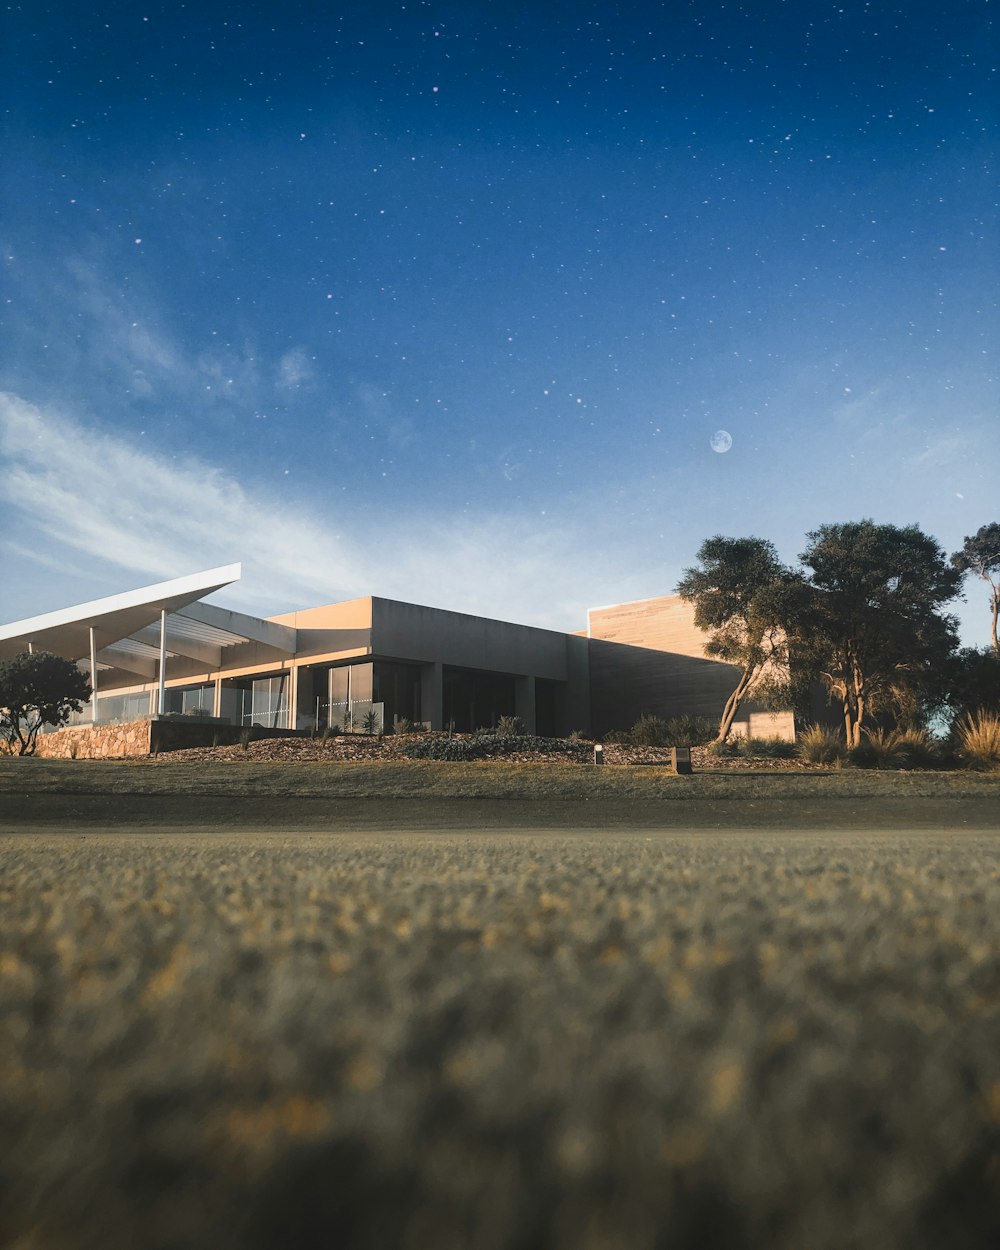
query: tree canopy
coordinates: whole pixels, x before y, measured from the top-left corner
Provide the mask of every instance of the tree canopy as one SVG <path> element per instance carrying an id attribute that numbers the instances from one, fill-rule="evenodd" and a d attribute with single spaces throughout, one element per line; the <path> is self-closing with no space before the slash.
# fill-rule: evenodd
<path id="1" fill-rule="evenodd" d="M 84 673 L 72 662 L 49 652 L 22 652 L 8 660 L 0 661 L 0 727 L 11 749 L 17 744 L 19 755 L 33 755 L 39 732 L 44 725 L 58 726 L 65 723 L 72 712 L 78 712 L 91 695 L 91 686 Z"/>
<path id="2" fill-rule="evenodd" d="M 994 522 L 981 527 L 975 535 L 965 537 L 963 548 L 951 557 L 952 565 L 961 573 L 971 572 L 988 583 L 991 589 L 990 603 L 991 615 L 991 639 L 994 652 L 1000 657 L 1000 641 L 998 637 L 998 617 L 1000 613 L 1000 523 Z"/>
<path id="3" fill-rule="evenodd" d="M 698 550 L 699 567 L 685 569 L 676 592 L 695 607 L 695 625 L 710 632 L 705 653 L 739 668 L 740 675 L 721 715 L 717 741 L 725 742 L 744 698 L 769 686 L 769 698 L 778 674 L 787 668 L 787 637 L 785 626 L 791 596 L 801 581 L 780 561 L 773 543 L 756 537 L 732 538 L 716 536 L 706 540 Z"/>
<path id="4" fill-rule="evenodd" d="M 809 545 L 800 558 L 806 567 L 809 599 L 793 624 L 795 659 L 824 680 L 831 693 L 841 701 L 848 746 L 858 745 L 866 719 L 880 710 L 912 706 L 933 696 L 935 682 L 942 678 L 947 662 L 957 646 L 956 621 L 941 609 L 960 592 L 961 572 L 949 562 L 937 542 L 914 525 L 903 527 L 864 521 L 822 526 L 808 535 Z"/>

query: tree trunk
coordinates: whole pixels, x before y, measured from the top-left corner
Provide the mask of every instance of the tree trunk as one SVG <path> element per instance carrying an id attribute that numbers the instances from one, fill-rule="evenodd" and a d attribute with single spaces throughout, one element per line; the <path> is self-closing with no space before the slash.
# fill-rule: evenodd
<path id="1" fill-rule="evenodd" d="M 847 655 L 844 670 L 844 708 L 846 741 L 849 749 L 860 745 L 866 705 L 865 675 L 851 647 Z"/>
<path id="2" fill-rule="evenodd" d="M 1000 657 L 1000 640 L 998 640 L 998 615 L 1000 615 L 1000 588 L 995 587 L 992 592 L 991 600 L 992 618 L 992 645 L 995 653 Z"/>
<path id="3" fill-rule="evenodd" d="M 760 671 L 759 667 L 744 669 L 735 689 L 727 700 L 722 716 L 716 741 L 720 744 L 727 741 L 736 715 L 744 699 Z"/>

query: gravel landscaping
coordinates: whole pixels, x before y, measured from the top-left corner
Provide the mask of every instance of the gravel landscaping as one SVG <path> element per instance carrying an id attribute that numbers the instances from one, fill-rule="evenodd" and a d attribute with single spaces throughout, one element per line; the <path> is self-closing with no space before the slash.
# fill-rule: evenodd
<path id="1" fill-rule="evenodd" d="M 423 1250 L 653 1250 L 661 1247 L 972 1250 L 1000 1243 L 1000 845 L 992 833 L 519 833 L 260 836 L 230 832 L 100 833 L 77 831 L 0 837 L 0 1242 L 24 1250 L 147 1250 L 342 1247 Z"/>
<path id="2" fill-rule="evenodd" d="M 286 762 L 397 761 L 405 758 L 430 740 L 443 740 L 445 735 L 414 734 L 375 736 L 340 734 L 325 739 L 280 738 L 252 741 L 246 747 L 239 745 L 194 748 L 163 753 L 155 758 L 165 763 L 204 762 Z M 507 740 L 502 758 L 513 763 L 571 763 L 593 765 L 595 743 L 589 741 L 551 740 L 551 747 L 538 746 L 518 751 L 515 738 L 513 747 Z M 753 769 L 802 771 L 810 768 L 799 759 L 779 759 L 766 757 L 718 759 L 706 746 L 690 748 L 695 768 L 745 771 Z M 610 743 L 601 746 L 606 765 L 644 765 L 666 767 L 671 763 L 670 749 Z M 468 741 L 473 735 L 454 735 L 456 742 Z"/>

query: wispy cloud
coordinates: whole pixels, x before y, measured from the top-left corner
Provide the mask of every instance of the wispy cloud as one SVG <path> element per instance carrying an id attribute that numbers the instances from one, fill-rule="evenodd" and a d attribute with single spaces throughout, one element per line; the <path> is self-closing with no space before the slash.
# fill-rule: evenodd
<path id="1" fill-rule="evenodd" d="M 305 348 L 298 346 L 285 353 L 280 360 L 278 373 L 280 386 L 289 389 L 293 389 L 313 380 L 314 368 Z"/>
<path id="2" fill-rule="evenodd" d="M 272 612 L 372 593 L 466 611 L 567 628 L 583 627 L 585 608 L 598 591 L 600 566 L 610 577 L 615 563 L 588 550 L 577 527 L 542 526 L 532 517 L 481 517 L 472 523 L 459 518 L 398 517 L 377 526 L 366 520 L 363 536 L 347 533 L 341 521 L 303 513 L 294 494 L 251 492 L 225 472 L 194 459 L 170 460 L 127 438 L 97 432 L 65 412 L 43 409 L 13 394 L 0 394 L 0 454 L 4 462 L 0 493 L 9 518 L 16 518 L 21 550 L 30 549 L 39 563 L 57 566 L 70 551 L 121 568 L 123 588 L 146 579 L 162 579 L 235 560 L 244 561 L 244 579 L 227 597 L 254 611 Z"/>

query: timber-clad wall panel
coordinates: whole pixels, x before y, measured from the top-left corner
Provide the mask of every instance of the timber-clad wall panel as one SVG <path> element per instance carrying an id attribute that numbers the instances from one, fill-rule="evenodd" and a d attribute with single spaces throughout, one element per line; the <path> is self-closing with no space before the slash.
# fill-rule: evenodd
<path id="1" fill-rule="evenodd" d="M 592 716 L 595 733 L 630 727 L 644 712 L 664 717 L 695 715 L 717 720 L 738 679 L 739 669 L 704 656 L 705 633 L 694 625 L 694 608 L 675 595 L 590 610 L 589 616 Z M 739 712 L 740 722 L 757 721 L 769 734 L 791 737 L 795 733 L 791 713 L 782 713 L 772 719 L 761 704 L 748 699 Z M 751 723 L 748 730 L 755 734 L 756 726 Z"/>

